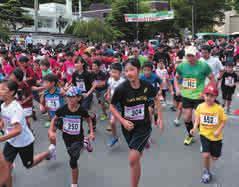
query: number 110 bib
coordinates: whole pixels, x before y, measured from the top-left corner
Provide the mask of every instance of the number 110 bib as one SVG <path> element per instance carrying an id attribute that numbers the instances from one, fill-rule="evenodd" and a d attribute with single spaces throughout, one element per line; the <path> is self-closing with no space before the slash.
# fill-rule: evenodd
<path id="1" fill-rule="evenodd" d="M 126 119 L 135 121 L 138 120 L 143 120 L 144 118 L 144 104 L 141 104 L 139 105 L 128 107 L 125 106 L 124 109 L 124 116 Z"/>

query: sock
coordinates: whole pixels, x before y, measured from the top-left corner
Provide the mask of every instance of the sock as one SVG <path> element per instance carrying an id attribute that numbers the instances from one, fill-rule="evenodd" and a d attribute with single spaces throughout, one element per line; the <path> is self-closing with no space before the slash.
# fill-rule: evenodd
<path id="1" fill-rule="evenodd" d="M 189 137 L 192 137 L 191 133 L 190 135 L 190 130 L 193 129 L 193 125 L 192 121 L 188 122 L 185 122 L 185 125 L 188 132 Z"/>
<path id="2" fill-rule="evenodd" d="M 77 187 L 77 184 L 72 184 L 71 187 Z"/>

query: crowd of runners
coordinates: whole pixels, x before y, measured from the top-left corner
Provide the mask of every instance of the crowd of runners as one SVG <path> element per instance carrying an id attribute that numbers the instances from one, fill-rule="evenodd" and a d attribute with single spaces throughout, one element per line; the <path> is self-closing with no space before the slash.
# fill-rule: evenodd
<path id="1" fill-rule="evenodd" d="M 212 180 L 211 167 L 212 161 L 217 160 L 221 155 L 223 135 L 223 129 L 227 120 L 227 114 L 231 113 L 231 104 L 236 88 L 239 71 L 239 37 L 232 40 L 221 39 L 216 41 L 210 40 L 199 45 L 193 42 L 176 42 L 173 46 L 169 46 L 166 40 L 161 42 L 159 46 L 153 46 L 147 42 L 128 43 L 124 41 L 116 43 L 95 43 L 89 42 L 69 43 L 65 46 L 61 43 L 57 45 L 43 44 L 21 46 L 16 43 L 7 44 L 1 43 L 0 52 L 0 98 L 1 102 L 0 137 L 0 142 L 5 143 L 2 153 L 0 151 L 0 185 L 7 187 L 13 187 L 11 174 L 16 156 L 20 156 L 24 166 L 29 169 L 46 160 L 57 160 L 56 130 L 62 131 L 62 137 L 69 155 L 69 164 L 72 171 L 72 187 L 78 187 L 78 160 L 83 150 L 95 153 L 91 141 L 95 139 L 95 133 L 98 119 L 108 124 L 106 130 L 111 134 L 107 146 L 112 147 L 119 143 L 119 136 L 121 132 L 117 132 L 117 124 L 122 126 L 122 133 L 129 147 L 129 155 L 128 159 L 131 177 L 131 187 L 138 187 L 141 174 L 141 168 L 140 159 L 145 148 L 150 148 L 152 126 L 156 126 L 163 132 L 164 124 L 162 112 L 165 106 L 169 106 L 172 112 L 177 112 L 174 121 L 175 127 L 180 126 L 180 122 L 184 121 L 187 134 L 182 140 L 183 145 L 191 145 L 194 140 L 194 135 L 199 131 L 201 144 L 201 151 L 203 162 L 203 169 L 201 179 L 202 183 L 208 183 Z M 44 115 L 49 119 L 44 123 L 49 139 L 49 146 L 46 151 L 34 156 L 34 136 L 38 133 L 37 128 L 32 129 L 32 120 L 37 120 Z M 93 111 L 91 106 L 95 97 L 102 111 Z M 42 114 L 36 117 L 36 110 L 40 110 Z M 173 104 L 168 103 L 172 98 Z"/>

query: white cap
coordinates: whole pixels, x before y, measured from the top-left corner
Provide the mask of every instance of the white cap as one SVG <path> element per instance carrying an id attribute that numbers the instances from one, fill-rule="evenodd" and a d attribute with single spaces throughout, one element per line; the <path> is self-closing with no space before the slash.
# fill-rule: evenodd
<path id="1" fill-rule="evenodd" d="M 185 56 L 190 55 L 196 56 L 198 51 L 196 47 L 192 46 L 189 46 L 185 48 Z"/>

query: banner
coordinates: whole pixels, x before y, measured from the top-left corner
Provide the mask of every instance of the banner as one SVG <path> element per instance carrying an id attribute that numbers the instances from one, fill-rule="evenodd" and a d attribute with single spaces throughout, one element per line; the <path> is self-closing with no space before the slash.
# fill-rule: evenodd
<path id="1" fill-rule="evenodd" d="M 162 11 L 154 13 L 137 14 L 126 14 L 124 15 L 125 19 L 125 22 L 155 22 L 159 21 L 164 20 L 174 19 L 174 11 Z"/>

